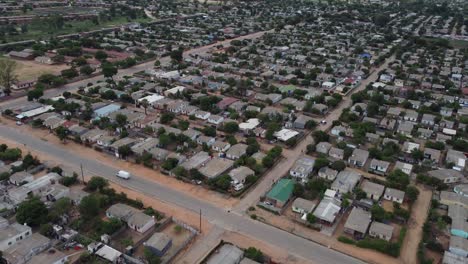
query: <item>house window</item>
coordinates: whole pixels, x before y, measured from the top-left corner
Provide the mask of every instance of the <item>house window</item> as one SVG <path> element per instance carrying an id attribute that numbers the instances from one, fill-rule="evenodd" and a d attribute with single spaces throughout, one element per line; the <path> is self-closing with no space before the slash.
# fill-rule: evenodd
<path id="1" fill-rule="evenodd" d="M 29 231 L 25 233 L 26 236 L 30 235 L 29 234 Z"/>

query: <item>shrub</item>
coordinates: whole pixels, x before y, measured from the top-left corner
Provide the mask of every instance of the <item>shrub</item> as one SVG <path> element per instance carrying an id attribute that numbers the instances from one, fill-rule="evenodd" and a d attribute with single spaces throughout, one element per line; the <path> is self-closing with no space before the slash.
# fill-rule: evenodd
<path id="1" fill-rule="evenodd" d="M 354 245 L 356 242 L 352 239 L 349 238 L 345 236 L 340 236 L 339 238 L 338 236 L 338 241 L 342 242 L 343 243 L 350 244 Z"/>

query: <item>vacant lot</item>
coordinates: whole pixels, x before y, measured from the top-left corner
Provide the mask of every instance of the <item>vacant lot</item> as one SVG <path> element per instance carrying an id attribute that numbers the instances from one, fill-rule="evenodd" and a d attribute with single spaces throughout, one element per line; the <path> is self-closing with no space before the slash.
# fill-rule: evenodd
<path id="1" fill-rule="evenodd" d="M 17 63 L 17 68 L 15 72 L 18 77 L 18 80 L 21 81 L 35 80 L 40 76 L 44 74 L 57 74 L 69 67 L 65 64 L 59 65 L 46 65 L 38 63 L 34 61 L 25 61 L 15 60 Z"/>

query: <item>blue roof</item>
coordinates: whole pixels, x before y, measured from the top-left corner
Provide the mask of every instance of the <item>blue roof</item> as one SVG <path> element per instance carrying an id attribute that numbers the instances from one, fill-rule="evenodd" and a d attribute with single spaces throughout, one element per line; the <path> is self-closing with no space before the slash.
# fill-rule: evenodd
<path id="1" fill-rule="evenodd" d="M 95 110 L 94 113 L 97 117 L 103 117 L 108 115 L 120 109 L 122 107 L 118 104 L 110 104 L 108 105 Z"/>
<path id="2" fill-rule="evenodd" d="M 367 53 L 364 53 L 360 54 L 360 57 L 366 58 L 370 58 L 373 56 L 371 54 Z"/>

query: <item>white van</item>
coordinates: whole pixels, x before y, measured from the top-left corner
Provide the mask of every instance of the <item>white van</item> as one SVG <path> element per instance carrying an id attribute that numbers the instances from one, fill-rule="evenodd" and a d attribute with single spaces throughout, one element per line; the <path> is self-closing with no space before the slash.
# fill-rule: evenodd
<path id="1" fill-rule="evenodd" d="M 116 176 L 121 178 L 124 179 L 128 179 L 132 176 L 131 175 L 130 173 L 126 171 L 121 170 L 117 172 L 116 175 Z"/>

